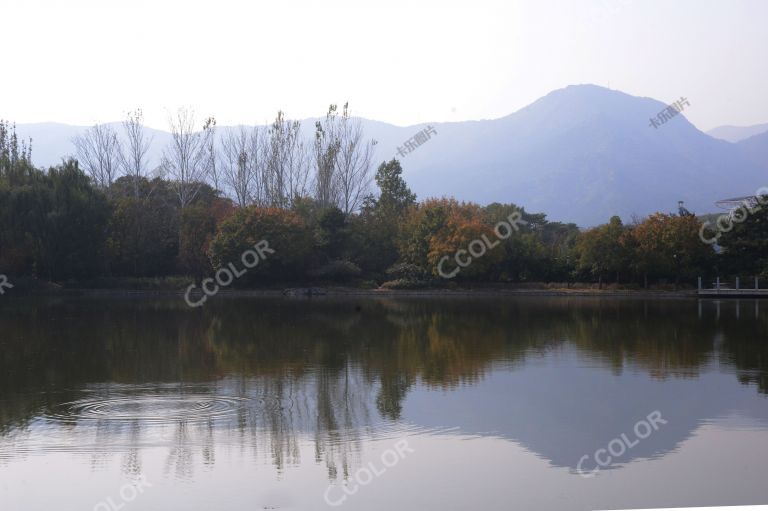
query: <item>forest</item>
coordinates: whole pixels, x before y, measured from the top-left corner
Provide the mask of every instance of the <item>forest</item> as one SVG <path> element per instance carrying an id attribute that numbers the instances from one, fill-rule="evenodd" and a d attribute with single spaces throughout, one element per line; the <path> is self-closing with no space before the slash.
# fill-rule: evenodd
<path id="1" fill-rule="evenodd" d="M 259 240 L 266 240 L 275 252 L 233 284 L 237 288 L 307 283 L 400 289 L 482 283 L 585 283 L 633 288 L 694 285 L 697 277 L 768 276 L 768 212 L 758 205 L 719 233 L 715 244 L 712 224 L 680 206 L 677 211 L 657 213 L 625 223 L 616 215 L 597 227 L 581 229 L 576 224 L 548 221 L 545 212 L 526 212 L 524 205 L 496 203 L 481 205 L 448 197 L 417 199 L 403 178 L 403 169 L 399 160 L 374 162 L 376 141 L 367 139 L 346 105 L 339 109 L 333 104 L 309 137 L 280 111 L 271 125 L 217 129 L 214 117 L 198 123 L 192 109 L 181 109 L 169 119 L 172 140 L 163 150 L 160 164 L 150 169 L 148 151 L 152 140 L 146 137 L 141 110 L 130 112 L 120 126 L 95 125 L 73 141 L 78 154 L 47 170 L 32 165 L 32 141 L 20 139 L 13 124 L 0 121 L 0 272 L 11 280 L 26 279 L 71 286 L 140 286 L 159 281 L 200 281 L 239 257 Z M 495 225 L 517 212 L 522 221 L 513 234 L 494 243 L 448 280 L 438 269 L 441 260 L 467 248 L 475 239 L 496 240 Z"/>

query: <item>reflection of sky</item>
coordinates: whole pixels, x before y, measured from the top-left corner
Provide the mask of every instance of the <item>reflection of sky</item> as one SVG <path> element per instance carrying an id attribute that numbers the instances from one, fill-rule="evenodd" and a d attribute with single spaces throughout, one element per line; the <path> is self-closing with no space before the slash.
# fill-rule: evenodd
<path id="1" fill-rule="evenodd" d="M 768 502 L 763 466 L 768 452 L 764 431 L 723 429 L 715 420 L 680 444 L 677 451 L 657 460 L 631 463 L 620 470 L 606 471 L 591 479 L 584 479 L 565 468 L 555 467 L 515 442 L 496 437 L 468 436 L 453 434 L 415 434 L 407 437 L 408 445 L 415 450 L 346 500 L 342 509 L 374 511 L 447 509 L 452 510 L 481 509 L 485 510 L 538 509 L 547 511 L 756 504 Z M 256 460 L 246 448 L 230 445 L 217 445 L 215 465 L 205 465 L 201 459 L 194 460 L 197 469 L 193 480 L 178 477 L 168 465 L 168 449 L 160 446 L 143 448 L 144 474 L 152 487 L 124 509 L 203 510 L 232 509 L 327 509 L 323 496 L 328 484 L 327 473 L 321 463 L 313 463 L 314 449 L 312 439 L 303 434 L 296 455 L 305 462 L 288 465 L 278 473 L 266 460 Z M 53 508 L 64 511 L 92 510 L 96 503 L 116 494 L 129 479 L 120 473 L 120 458 L 106 458 L 96 471 L 88 457 L 61 453 L 50 453 L 44 457 L 33 456 L 0 466 L 0 503 L 8 510 L 47 511 Z M 374 462 L 380 468 L 380 455 L 395 444 L 394 438 L 365 441 L 357 459 L 360 467 Z M 40 492 L 40 481 L 45 481 L 45 490 Z M 341 488 L 331 490 L 335 497 Z"/>
<path id="2" fill-rule="evenodd" d="M 593 330 L 589 312 L 578 323 L 560 310 L 556 330 L 546 330 L 546 311 L 536 317 L 543 322 L 519 327 L 530 316 L 510 314 L 506 322 L 518 326 L 514 336 L 502 339 L 503 322 L 488 330 L 476 352 L 456 349 L 473 345 L 473 334 L 482 317 L 476 310 L 466 315 L 478 321 L 440 323 L 430 314 L 369 341 L 366 349 L 379 348 L 397 337 L 402 346 L 432 348 L 405 352 L 412 358 L 375 360 L 358 351 L 336 350 L 328 358 L 291 358 L 292 351 L 282 353 L 286 360 L 308 360 L 307 366 L 287 372 L 280 362 L 224 372 L 215 364 L 194 383 L 159 383 L 97 383 L 99 372 L 81 372 L 82 379 L 51 379 L 65 384 L 30 388 L 21 380 L 6 378 L 12 391 L 0 396 L 0 410 L 13 420 L 4 422 L 0 444 L 0 508 L 4 510 L 89 510 L 139 473 L 153 485 L 130 509 L 323 509 L 326 485 L 353 484 L 355 472 L 405 437 L 415 452 L 346 500 L 343 509 L 607 509 L 768 503 L 764 464 L 768 450 L 768 397 L 754 383 L 764 376 L 761 343 L 741 341 L 763 328 L 743 317 L 735 324 L 731 308 L 716 316 L 723 329 L 696 328 L 711 320 L 680 317 L 637 335 L 627 330 L 615 344 L 612 337 L 623 332 L 606 319 Z M 633 425 L 657 409 L 667 423 L 590 480 L 575 474 L 576 464 L 624 433 L 633 440 Z M 334 345 L 304 343 L 305 330 L 289 330 L 264 352 L 295 340 L 296 352 Z M 210 337 L 222 360 L 238 361 L 238 344 Z M 380 399 L 385 385 L 390 385 L 392 401 L 398 401 L 399 418 L 384 417 Z M 170 365 L 180 359 L 173 342 L 167 352 L 148 350 L 134 360 L 145 361 L 162 352 Z M 156 339 L 136 337 L 137 344 L 114 340 L 126 350 L 156 346 Z M 419 330 L 435 337 L 404 336 L 409 327 L 438 324 L 438 328 Z M 209 339 L 185 345 L 194 358 Z M 143 381 L 124 367 L 121 382 Z M 415 375 L 401 393 L 397 387 L 403 374 Z M 39 365 L 52 372 L 72 362 Z M 586 329 L 571 341 L 551 341 L 579 333 L 578 325 Z M 742 384 L 736 374 L 755 377 L 751 384 Z M 94 359 L 113 363 L 125 354 Z M 233 338 L 242 338 L 242 331 L 224 331 Z M 333 330 L 327 339 L 346 339 Z M 669 332 L 681 324 L 679 338 Z M 159 325 L 181 323 L 175 317 Z"/>
<path id="3" fill-rule="evenodd" d="M 229 507 L 315 509 L 327 507 L 322 498 L 329 482 L 329 466 L 334 466 L 333 495 L 342 495 L 339 484 L 353 484 L 355 471 L 371 462 L 380 466 L 380 455 L 404 437 L 415 451 L 344 502 L 344 509 L 510 509 L 510 503 L 521 509 L 598 509 L 766 503 L 763 466 L 768 450 L 768 399 L 713 366 L 701 368 L 698 378 L 653 379 L 641 371 L 626 370 L 619 374 L 598 366 L 573 348 L 560 348 L 555 355 L 538 356 L 533 363 L 507 368 L 498 364 L 479 381 L 445 390 L 418 384 L 405 398 L 401 421 L 383 420 L 375 410 L 375 392 L 356 371 L 344 375 L 358 401 L 345 405 L 336 393 L 333 398 L 338 429 L 325 430 L 318 425 L 317 384 L 311 375 L 280 388 L 289 399 L 266 398 L 275 391 L 269 379 L 225 379 L 216 383 L 191 385 L 180 392 L 177 385 L 104 385 L 87 388 L 83 399 L 67 406 L 83 415 L 77 420 L 59 420 L 56 416 L 36 419 L 26 430 L 10 432 L 0 443 L 0 499 L 4 509 L 49 510 L 53 499 L 64 502 L 63 510 L 91 509 L 139 473 L 154 485 L 136 500 L 136 509 L 217 509 L 225 501 Z M 578 460 L 626 432 L 631 436 L 633 425 L 655 409 L 669 422 L 592 479 L 585 479 L 573 472 Z M 229 412 L 213 407 L 217 415 L 196 420 L 159 420 L 151 406 L 160 396 L 199 399 L 205 395 L 239 397 Z M 108 402 L 121 403 L 125 396 L 144 397 L 145 406 L 92 408 L 90 403 Z M 143 421 L 124 420 L 120 414 L 129 411 L 150 413 Z M 40 481 L 46 481 L 46 492 L 28 491 Z"/>
<path id="4" fill-rule="evenodd" d="M 277 465 L 293 462 L 294 444 L 302 437 L 314 438 L 322 450 L 356 451 L 363 442 L 414 433 L 447 431 L 474 436 L 494 436 L 514 441 L 556 466 L 574 468 L 583 455 L 592 453 L 623 433 L 633 440 L 633 426 L 656 409 L 668 423 L 621 456 L 610 466 L 614 469 L 637 458 L 649 458 L 671 452 L 702 425 L 728 417 L 750 422 L 752 429 L 768 428 L 768 399 L 756 393 L 753 386 L 738 385 L 731 374 L 721 372 L 713 364 L 699 369 L 699 377 L 654 379 L 641 370 L 627 370 L 617 374 L 596 364 L 573 347 L 562 347 L 553 354 L 534 358 L 531 363 L 509 368 L 497 365 L 479 380 L 444 391 L 422 385 L 413 386 L 404 399 L 401 422 L 382 418 L 374 405 L 379 386 L 366 379 L 358 368 L 323 382 L 325 394 L 321 394 L 316 373 L 296 379 L 230 377 L 211 384 L 91 385 L 81 391 L 82 398 L 54 405 L 47 414 L 34 420 L 26 429 L 10 431 L 0 445 L 0 460 L 46 451 L 97 452 L 108 453 L 162 446 L 175 442 L 189 446 L 245 445 L 271 455 Z M 332 466 L 337 460 L 325 459 Z"/>
<path id="5" fill-rule="evenodd" d="M 557 466 L 574 468 L 583 455 L 593 453 L 624 432 L 632 442 L 634 425 L 656 409 L 668 423 L 620 458 L 620 463 L 666 453 L 693 434 L 699 426 L 735 413 L 748 418 L 761 427 L 768 428 L 768 399 L 755 393 L 755 387 L 734 384 L 734 377 L 712 369 L 700 368 L 700 377 L 653 379 L 642 371 L 626 371 L 618 375 L 604 369 L 595 371 L 593 364 L 579 365 L 576 350 L 569 349 L 512 371 L 493 371 L 477 384 L 462 387 L 461 391 L 440 393 L 415 391 L 408 395 L 403 407 L 403 417 L 425 427 L 456 427 L 465 434 L 494 435 L 513 440 Z"/>

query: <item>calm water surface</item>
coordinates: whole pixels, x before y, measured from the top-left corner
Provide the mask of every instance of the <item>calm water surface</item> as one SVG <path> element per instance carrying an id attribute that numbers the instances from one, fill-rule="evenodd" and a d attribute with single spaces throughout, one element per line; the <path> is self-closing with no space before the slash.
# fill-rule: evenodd
<path id="1" fill-rule="evenodd" d="M 201 309 L 189 310 L 181 299 L 74 298 L 14 300 L 4 296 L 0 301 L 0 509 L 12 511 L 323 509 L 374 510 L 579 510 L 718 505 L 768 504 L 768 303 L 751 301 L 679 301 L 566 298 L 484 299 L 250 299 L 217 297 Z"/>

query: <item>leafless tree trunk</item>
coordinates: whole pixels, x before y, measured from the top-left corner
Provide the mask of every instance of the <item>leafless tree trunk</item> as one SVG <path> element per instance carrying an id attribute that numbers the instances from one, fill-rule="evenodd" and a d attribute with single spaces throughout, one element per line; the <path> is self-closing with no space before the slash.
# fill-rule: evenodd
<path id="1" fill-rule="evenodd" d="M 368 192 L 372 178 L 371 168 L 374 140 L 364 141 L 361 120 L 351 118 L 347 102 L 343 108 L 341 117 L 338 116 L 336 105 L 331 105 L 325 119 L 316 123 L 314 154 L 316 174 L 316 199 L 321 207 L 329 207 L 336 206 L 348 215 L 357 210 Z"/>
<path id="2" fill-rule="evenodd" d="M 265 146 L 265 172 L 264 181 L 267 201 L 270 205 L 283 208 L 291 206 L 296 197 L 305 195 L 309 174 L 306 146 L 302 137 L 300 122 L 286 120 L 282 111 L 279 111 L 275 120 L 269 129 L 269 136 Z"/>
<path id="3" fill-rule="evenodd" d="M 261 183 L 262 173 L 262 153 L 260 145 L 263 138 L 263 131 L 260 127 L 247 128 L 242 126 L 238 128 L 230 128 L 225 131 L 221 140 L 222 149 L 219 156 L 221 174 L 224 185 L 230 190 L 239 206 L 244 207 L 254 203 L 262 204 L 262 190 Z"/>
<path id="4" fill-rule="evenodd" d="M 310 179 L 310 175 L 311 167 L 309 146 L 307 142 L 300 132 L 300 121 L 295 121 L 294 131 L 287 154 L 288 183 L 287 183 L 289 194 L 289 205 L 293 205 L 297 199 L 305 197 L 309 195 L 311 186 Z"/>
<path id="5" fill-rule="evenodd" d="M 216 151 L 216 121 L 214 117 L 208 117 L 204 123 L 203 132 L 205 135 L 205 143 L 204 147 L 207 171 L 207 176 L 210 180 L 211 184 L 216 191 L 220 191 L 220 173 L 216 163 L 217 158 Z"/>
<path id="6" fill-rule="evenodd" d="M 140 194 L 139 190 L 140 180 L 146 176 L 147 168 L 147 154 L 153 138 L 146 138 L 143 123 L 143 113 L 141 109 L 137 109 L 128 113 L 126 120 L 123 121 L 123 128 L 126 140 L 126 146 L 125 151 L 121 153 L 124 174 L 132 178 L 134 187 L 134 194 L 137 198 Z"/>
<path id="7" fill-rule="evenodd" d="M 339 208 L 348 216 L 359 208 L 363 199 L 369 190 L 372 178 L 371 171 L 371 162 L 374 150 L 374 144 L 373 140 L 364 141 L 361 121 L 350 117 L 347 102 L 344 106 L 338 131 L 339 141 L 338 145 L 339 149 L 336 158 L 336 180 L 338 191 Z"/>
<path id="8" fill-rule="evenodd" d="M 180 108 L 177 113 L 169 118 L 172 140 L 163 151 L 162 163 L 163 169 L 173 182 L 181 208 L 186 207 L 195 199 L 209 171 L 210 159 L 208 153 L 209 138 L 212 134 L 210 129 L 195 131 L 195 116 L 194 111 L 188 108 Z"/>
<path id="9" fill-rule="evenodd" d="M 339 149 L 339 144 L 336 105 L 331 105 L 325 119 L 316 123 L 313 157 L 315 169 L 315 197 L 320 207 L 331 207 L 337 204 L 338 192 L 335 181 L 336 159 Z"/>
<path id="10" fill-rule="evenodd" d="M 81 135 L 74 137 L 73 142 L 76 148 L 78 160 L 83 169 L 87 172 L 97 187 L 104 189 L 108 189 L 118 176 L 122 158 L 122 148 L 114 129 L 108 125 L 96 124 Z"/>

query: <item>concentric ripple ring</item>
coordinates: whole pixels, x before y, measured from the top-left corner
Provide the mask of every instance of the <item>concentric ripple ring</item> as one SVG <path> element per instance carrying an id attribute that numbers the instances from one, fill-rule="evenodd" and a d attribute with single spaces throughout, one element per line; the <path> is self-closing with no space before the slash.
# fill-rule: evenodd
<path id="1" fill-rule="evenodd" d="M 197 421 L 221 418 L 233 415 L 250 401 L 250 399 L 227 396 L 218 396 L 195 394 L 179 395 L 157 394 L 147 394 L 144 395 L 113 397 L 102 399 L 84 399 L 65 403 L 59 406 L 56 412 L 48 416 L 49 419 L 68 422 L 75 422 L 88 420 L 99 421 L 137 421 L 154 422 Z"/>

